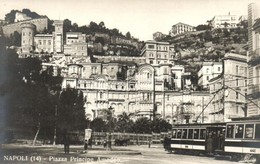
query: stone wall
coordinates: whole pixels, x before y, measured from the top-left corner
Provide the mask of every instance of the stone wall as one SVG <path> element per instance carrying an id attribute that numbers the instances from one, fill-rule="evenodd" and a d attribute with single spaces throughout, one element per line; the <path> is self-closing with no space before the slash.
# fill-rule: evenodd
<path id="1" fill-rule="evenodd" d="M 35 25 L 36 27 L 37 32 L 42 32 L 45 28 L 48 29 L 48 18 L 46 17 L 42 18 L 32 19 L 29 20 L 18 22 L 6 25 L 5 24 L 2 28 L 4 36 L 9 37 L 10 37 L 10 35 L 16 31 L 20 33 L 21 33 L 22 30 L 21 25 L 24 23 L 31 23 Z"/>

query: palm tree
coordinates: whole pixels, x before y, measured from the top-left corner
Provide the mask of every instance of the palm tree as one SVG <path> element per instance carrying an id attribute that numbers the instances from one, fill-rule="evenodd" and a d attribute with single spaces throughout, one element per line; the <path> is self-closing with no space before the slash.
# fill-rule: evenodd
<path id="1" fill-rule="evenodd" d="M 130 131 L 133 124 L 133 122 L 132 118 L 134 115 L 134 113 L 129 113 L 123 112 L 122 114 L 118 115 L 118 120 L 116 124 L 116 131 L 123 132 L 128 132 Z"/>

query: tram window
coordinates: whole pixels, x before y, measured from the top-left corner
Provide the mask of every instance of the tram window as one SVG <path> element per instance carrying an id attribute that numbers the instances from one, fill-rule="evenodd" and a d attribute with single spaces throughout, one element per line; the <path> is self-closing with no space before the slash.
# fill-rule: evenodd
<path id="1" fill-rule="evenodd" d="M 176 138 L 177 135 L 176 132 L 178 130 L 174 129 L 173 129 L 172 134 L 172 138 Z"/>
<path id="2" fill-rule="evenodd" d="M 245 138 L 253 138 L 254 124 L 246 124 L 245 129 Z"/>
<path id="3" fill-rule="evenodd" d="M 182 130 L 183 129 L 178 129 L 177 132 L 177 138 L 181 138 Z"/>
<path id="4" fill-rule="evenodd" d="M 239 124 L 241 125 L 236 125 L 235 132 L 235 138 L 243 138 L 244 126 L 243 124 Z"/>
<path id="5" fill-rule="evenodd" d="M 182 134 L 182 139 L 187 139 L 187 130 L 189 129 L 183 129 Z"/>
<path id="6" fill-rule="evenodd" d="M 234 136 L 234 125 L 228 125 L 227 128 L 227 132 L 226 137 L 229 138 L 233 138 Z"/>
<path id="7" fill-rule="evenodd" d="M 205 139 L 206 133 L 206 129 L 200 129 L 200 139 Z"/>
<path id="8" fill-rule="evenodd" d="M 260 139 L 260 124 L 256 124 L 255 134 L 255 138 Z"/>
<path id="9" fill-rule="evenodd" d="M 199 139 L 199 129 L 195 129 L 194 132 L 194 139 Z"/>
<path id="10" fill-rule="evenodd" d="M 193 129 L 189 129 L 188 134 L 188 139 L 192 139 L 193 137 Z"/>

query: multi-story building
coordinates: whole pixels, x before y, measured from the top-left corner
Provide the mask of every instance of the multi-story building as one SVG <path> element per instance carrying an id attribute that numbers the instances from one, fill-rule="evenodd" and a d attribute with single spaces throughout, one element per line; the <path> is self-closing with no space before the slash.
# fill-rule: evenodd
<path id="1" fill-rule="evenodd" d="M 181 23 L 178 23 L 172 26 L 172 29 L 170 31 L 170 35 L 173 36 L 174 36 L 188 32 L 195 31 L 195 28 L 193 26 L 186 24 L 179 22 Z"/>
<path id="2" fill-rule="evenodd" d="M 146 63 L 148 63 L 152 65 L 169 64 L 174 64 L 175 54 L 174 46 L 167 42 L 148 41 L 146 41 L 144 46 L 142 49 L 140 57 L 141 56 L 142 56 L 146 58 Z"/>
<path id="3" fill-rule="evenodd" d="M 238 23 L 239 23 L 239 17 L 236 15 L 231 15 L 230 13 L 227 15 L 218 15 L 214 16 L 212 20 L 211 21 L 213 28 L 236 28 Z"/>
<path id="4" fill-rule="evenodd" d="M 246 117 L 246 109 L 247 79 L 247 57 L 243 55 L 231 53 L 227 53 L 223 59 L 224 64 L 224 68 L 223 73 L 216 77 L 212 78 L 209 82 L 211 96 L 213 100 L 212 103 L 213 107 L 211 111 L 212 116 L 211 120 L 216 122 L 223 121 L 229 121 L 233 118 L 240 117 Z"/>
<path id="5" fill-rule="evenodd" d="M 260 21 L 259 4 L 253 3 L 248 5 L 248 35 L 249 33 L 248 40 L 248 44 L 249 48 L 248 53 L 248 102 L 248 113 L 247 111 L 248 116 L 252 116 L 259 115 L 260 113 Z"/>
<path id="6" fill-rule="evenodd" d="M 70 45 L 74 43 L 86 43 L 86 34 L 82 34 L 81 32 L 67 32 L 66 35 L 66 45 Z"/>
<path id="7" fill-rule="evenodd" d="M 207 111 L 202 110 L 208 102 L 209 92 L 201 93 L 187 90 L 181 91 L 184 85 L 188 85 L 188 79 L 184 81 L 185 70 L 183 66 L 178 65 L 174 65 L 175 55 L 174 47 L 166 42 L 146 41 L 141 57 L 120 57 L 122 56 L 97 57 L 96 62 L 92 62 L 87 52 L 88 45 L 84 42 L 76 42 L 75 38 L 66 37 L 73 42 L 64 46 L 62 41 L 63 39 L 62 21 L 55 21 L 55 31 L 52 35 L 48 34 L 40 34 L 34 35 L 32 26 L 25 27 L 24 31 L 27 34 L 21 39 L 27 42 L 21 46 L 29 53 L 35 46 L 35 52 L 52 52 L 56 54 L 49 63 L 43 63 L 43 70 L 52 67 L 54 76 L 61 74 L 64 78 L 62 85 L 63 88 L 70 87 L 75 88 L 82 91 L 84 95 L 86 116 L 91 119 L 98 117 L 105 117 L 106 113 L 103 111 L 111 106 L 114 108 L 114 114 L 118 115 L 123 112 L 134 113 L 136 117 L 147 117 L 152 118 L 154 115 L 167 120 L 172 123 L 191 123 L 192 121 L 205 122 L 209 122 Z M 57 55 L 64 50 L 66 53 Z"/>
<path id="8" fill-rule="evenodd" d="M 203 87 L 204 88 L 208 88 L 208 86 L 209 80 L 215 77 L 216 77 L 222 73 L 222 63 L 220 62 L 203 62 L 202 66 L 198 73 L 198 85 Z"/>
<path id="9" fill-rule="evenodd" d="M 22 54 L 35 52 L 40 53 L 58 53 L 63 52 L 63 39 L 62 41 L 63 35 L 63 21 L 57 21 L 54 21 L 55 30 L 53 34 L 36 34 L 35 36 L 36 31 L 36 27 L 34 24 L 30 23 L 23 23 L 22 25 L 21 36 L 21 40 Z"/>
<path id="10" fill-rule="evenodd" d="M 55 29 L 53 34 L 54 38 L 54 53 L 59 53 L 63 52 L 63 36 L 64 38 L 63 33 L 63 20 L 55 20 L 53 24 Z"/>
<path id="11" fill-rule="evenodd" d="M 34 35 L 36 27 L 34 24 L 28 23 L 23 23 L 22 25 L 21 40 L 22 52 L 27 53 L 28 53 L 32 52 L 34 48 L 33 49 L 34 43 Z"/>
<path id="12" fill-rule="evenodd" d="M 92 119 L 96 117 L 101 117 L 105 116 L 105 111 L 108 107 L 112 106 L 114 110 L 114 115 L 116 116 L 124 112 L 135 114 L 135 118 L 142 117 L 152 118 L 154 111 L 156 116 L 159 116 L 173 123 L 183 123 L 187 122 L 191 123 L 192 121 L 197 120 L 200 122 L 208 122 L 207 112 L 206 110 L 203 116 L 201 113 L 203 108 L 209 100 L 209 93 L 187 92 L 174 91 L 166 89 L 166 84 L 163 79 L 165 78 L 167 72 L 161 71 L 155 72 L 156 68 L 149 64 L 140 64 L 115 62 L 103 63 L 89 63 L 73 64 L 68 64 L 68 74 L 64 78 L 62 86 L 63 88 L 70 87 L 79 89 L 83 92 L 85 100 L 85 106 L 86 116 Z M 170 74 L 170 67 L 167 73 Z M 163 66 L 161 70 L 166 70 Z"/>
<path id="13" fill-rule="evenodd" d="M 54 46 L 53 41 L 54 43 L 53 36 L 52 34 L 37 34 L 34 36 L 34 40 L 35 52 L 42 53 L 53 53 L 53 48 Z"/>

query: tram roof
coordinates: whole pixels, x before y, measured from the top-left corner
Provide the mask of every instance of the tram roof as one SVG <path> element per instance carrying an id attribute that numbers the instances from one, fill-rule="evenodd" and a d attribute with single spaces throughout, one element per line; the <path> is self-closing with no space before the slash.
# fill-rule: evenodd
<path id="1" fill-rule="evenodd" d="M 221 127 L 226 125 L 226 123 L 222 122 L 218 123 L 208 123 L 194 124 L 177 124 L 173 125 L 173 129 L 174 127 L 177 128 L 175 127 L 180 128 L 187 128 L 202 127 Z"/>

